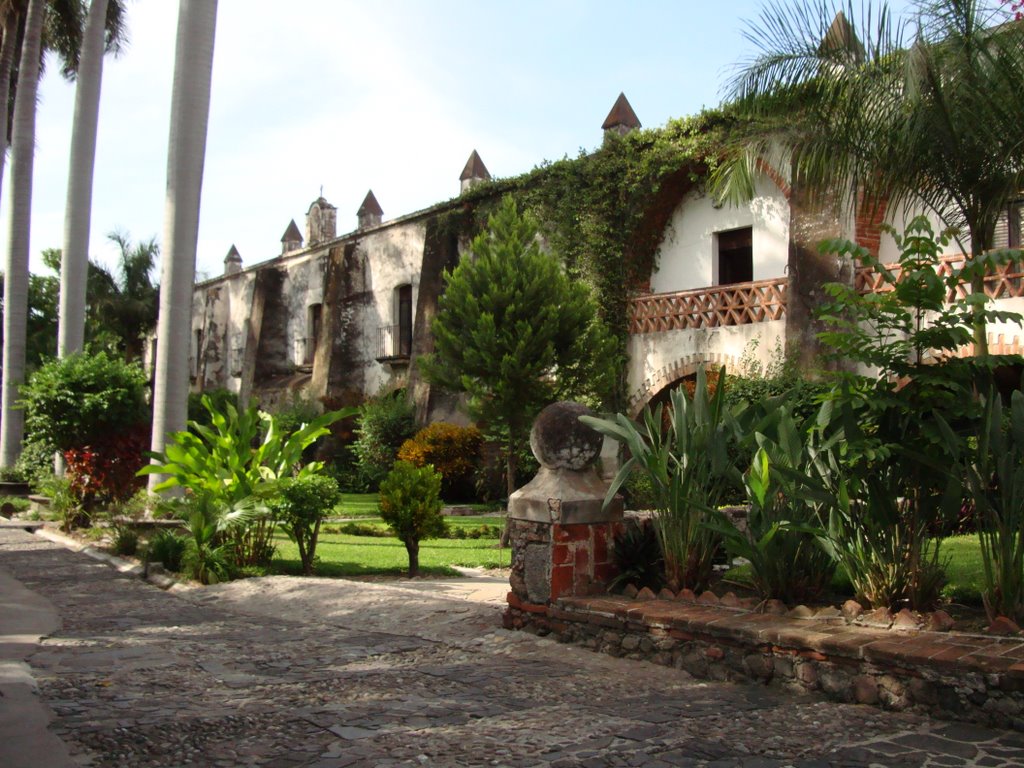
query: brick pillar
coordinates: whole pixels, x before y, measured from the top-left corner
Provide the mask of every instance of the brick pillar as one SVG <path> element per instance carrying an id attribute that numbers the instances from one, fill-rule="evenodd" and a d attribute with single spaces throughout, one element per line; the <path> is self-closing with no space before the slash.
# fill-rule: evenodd
<path id="1" fill-rule="evenodd" d="M 611 579 L 616 575 L 612 561 L 612 543 L 622 524 L 622 501 L 619 496 L 606 508 L 603 503 L 607 485 L 593 466 L 602 444 L 601 436 L 575 419 L 587 410 L 577 404 L 557 403 L 544 410 L 536 422 L 530 444 L 542 466 L 536 477 L 510 497 L 508 511 L 512 551 L 509 601 L 506 623 L 512 626 L 524 626 L 524 615 L 545 615 L 549 605 L 561 597 L 603 593 Z"/>

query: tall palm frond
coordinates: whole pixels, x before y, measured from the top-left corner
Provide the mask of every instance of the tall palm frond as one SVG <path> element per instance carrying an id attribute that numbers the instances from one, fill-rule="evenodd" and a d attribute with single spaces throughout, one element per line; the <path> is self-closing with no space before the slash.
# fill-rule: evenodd
<path id="1" fill-rule="evenodd" d="M 733 203 L 750 200 L 758 162 L 791 170 L 794 189 L 798 184 L 809 199 L 839 195 L 865 206 L 895 210 L 923 205 L 936 213 L 945 224 L 971 237 L 971 256 L 991 247 L 997 219 L 1024 186 L 1024 23 L 1008 21 L 996 2 L 981 0 L 917 0 L 911 20 L 896 20 L 885 3 L 865 3 L 863 13 L 855 15 L 852 3 L 821 2 L 771 3 L 746 35 L 761 53 L 740 66 L 728 89 L 733 108 L 748 120 L 748 126 L 712 179 L 712 192 Z M 975 348 L 984 354 L 985 336 L 981 326 L 975 328 Z"/>

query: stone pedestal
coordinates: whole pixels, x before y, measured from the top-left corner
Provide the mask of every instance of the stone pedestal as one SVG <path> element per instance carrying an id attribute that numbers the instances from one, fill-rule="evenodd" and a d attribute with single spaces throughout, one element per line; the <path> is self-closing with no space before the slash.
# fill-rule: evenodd
<path id="1" fill-rule="evenodd" d="M 604 593 L 608 583 L 616 574 L 612 558 L 613 541 L 622 524 L 622 500 L 618 497 L 606 508 L 602 507 L 607 488 L 594 466 L 594 460 L 601 451 L 602 436 L 578 421 L 578 415 L 591 414 L 584 406 L 574 403 L 556 403 L 543 411 L 535 423 L 531 436 L 531 447 L 542 466 L 533 480 L 510 497 L 508 510 L 512 551 L 509 604 L 512 610 L 543 612 L 546 606 L 560 597 Z"/>

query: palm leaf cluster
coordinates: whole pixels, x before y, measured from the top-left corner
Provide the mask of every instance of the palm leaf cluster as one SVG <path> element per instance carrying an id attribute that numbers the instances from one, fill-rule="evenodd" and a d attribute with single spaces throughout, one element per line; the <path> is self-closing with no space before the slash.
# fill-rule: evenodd
<path id="1" fill-rule="evenodd" d="M 1024 24 L 1011 20 L 1002 4 L 980 0 L 917 0 L 909 17 L 897 18 L 886 3 L 840 4 L 829 2 L 771 3 L 746 34 L 760 53 L 741 64 L 728 89 L 734 107 L 750 120 L 748 132 L 713 180 L 719 195 L 736 202 L 753 196 L 753 179 L 764 163 L 791 171 L 791 182 L 821 200 L 859 200 L 861 205 L 930 208 L 948 225 L 970 236 L 973 254 L 991 247 L 996 220 L 1024 186 L 1024 130 L 1019 116 L 1024 113 Z"/>

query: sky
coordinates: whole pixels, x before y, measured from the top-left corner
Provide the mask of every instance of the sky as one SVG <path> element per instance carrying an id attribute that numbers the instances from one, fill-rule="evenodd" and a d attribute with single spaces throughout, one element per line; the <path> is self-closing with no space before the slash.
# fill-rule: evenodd
<path id="1" fill-rule="evenodd" d="M 227 250 L 235 244 L 247 267 L 278 255 L 281 236 L 292 218 L 304 232 L 307 207 L 321 194 L 338 209 L 338 235 L 356 229 L 356 211 L 371 188 L 389 220 L 458 195 L 461 170 L 475 148 L 494 178 L 519 175 L 542 163 L 600 146 L 602 123 L 620 91 L 625 93 L 643 125 L 650 128 L 719 104 L 735 66 L 755 53 L 743 33 L 762 11 L 762 0 L 734 0 L 728 4 L 703 0 L 397 0 L 294 0 L 284 4 L 262 0 L 219 0 L 197 263 L 200 277 L 220 275 Z M 129 42 L 121 56 L 105 59 L 89 253 L 93 259 L 113 266 L 117 252 L 106 236 L 118 229 L 135 240 L 162 239 L 168 130 L 177 12 L 173 0 L 126 0 Z M 40 89 L 31 232 L 31 271 L 44 272 L 40 251 L 62 246 L 74 90 L 51 61 Z M 7 178 L 0 194 L 0 222 L 7 233 Z"/>

